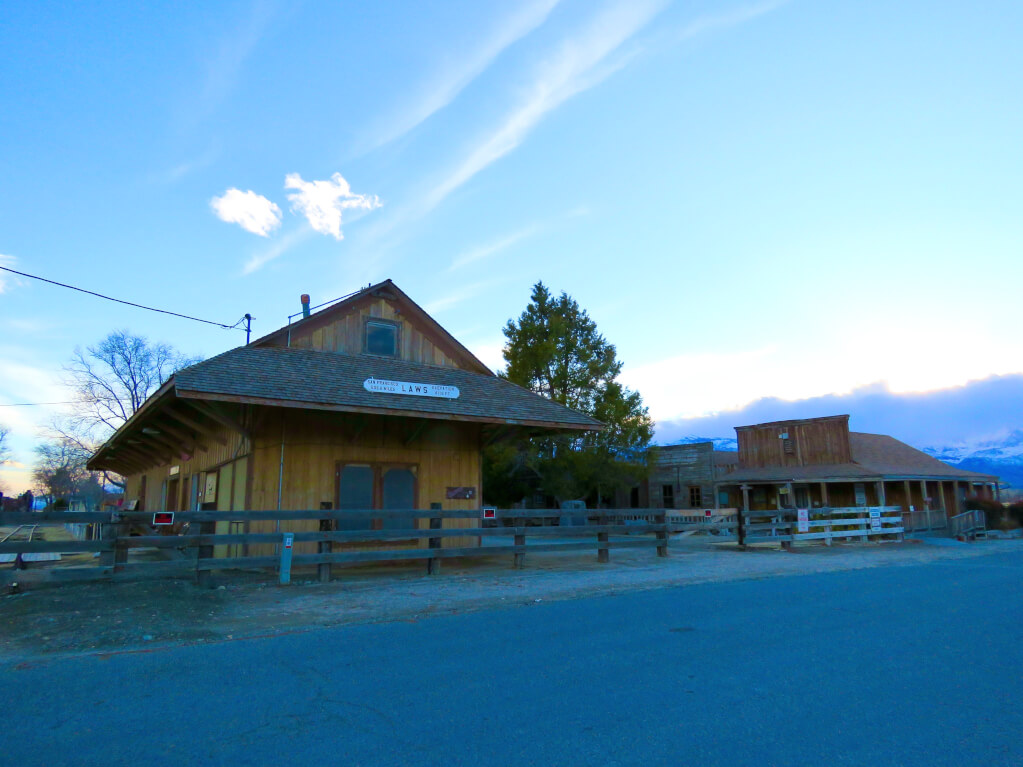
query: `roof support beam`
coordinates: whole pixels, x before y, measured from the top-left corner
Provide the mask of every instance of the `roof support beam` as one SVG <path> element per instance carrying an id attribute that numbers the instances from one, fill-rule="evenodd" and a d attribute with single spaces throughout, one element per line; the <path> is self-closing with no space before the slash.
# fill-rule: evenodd
<path id="1" fill-rule="evenodd" d="M 363 414 L 358 414 L 352 419 L 354 426 L 348 434 L 348 441 L 353 444 L 366 428 L 368 419 Z"/>
<path id="2" fill-rule="evenodd" d="M 227 447 L 228 441 L 222 435 L 218 433 L 214 427 L 196 420 L 177 409 L 167 408 L 161 413 L 168 417 L 192 429 L 198 433 L 208 437 L 222 446 Z"/>
<path id="3" fill-rule="evenodd" d="M 187 444 L 189 453 L 194 453 L 196 448 L 206 451 L 207 446 L 198 436 L 176 426 L 170 424 L 165 420 L 157 420 L 153 419 L 150 423 L 156 428 L 166 432 Z"/>
<path id="4" fill-rule="evenodd" d="M 419 438 L 427 423 L 426 419 L 420 419 L 404 442 L 404 446 L 409 446 Z"/>
<path id="5" fill-rule="evenodd" d="M 142 439 L 147 439 L 154 443 L 163 447 L 170 451 L 171 460 L 183 451 L 183 446 L 162 434 L 156 434 L 148 433 L 143 429 L 141 435 Z M 149 429 L 154 427 L 145 427 Z"/>
<path id="6" fill-rule="evenodd" d="M 124 440 L 130 447 L 140 453 L 147 456 L 154 464 L 158 465 L 171 462 L 171 458 L 170 454 L 165 453 L 163 447 L 152 443 L 143 442 L 141 438 L 135 437 Z"/>
<path id="7" fill-rule="evenodd" d="M 240 434 L 248 440 L 250 437 L 248 430 L 226 413 L 223 410 L 220 406 L 210 402 L 188 399 L 187 404 L 231 430 Z"/>

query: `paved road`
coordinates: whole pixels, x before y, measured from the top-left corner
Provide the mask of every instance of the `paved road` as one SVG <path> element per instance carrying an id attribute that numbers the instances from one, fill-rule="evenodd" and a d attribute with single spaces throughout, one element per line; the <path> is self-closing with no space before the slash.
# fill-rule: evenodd
<path id="1" fill-rule="evenodd" d="M 1018 765 L 1023 763 L 1023 551 L 924 565 L 674 588 L 387 624 L 348 626 L 280 637 L 125 654 L 57 659 L 0 669 L 0 699 L 4 700 L 2 763 L 14 765 L 400 765 L 906 765 Z"/>

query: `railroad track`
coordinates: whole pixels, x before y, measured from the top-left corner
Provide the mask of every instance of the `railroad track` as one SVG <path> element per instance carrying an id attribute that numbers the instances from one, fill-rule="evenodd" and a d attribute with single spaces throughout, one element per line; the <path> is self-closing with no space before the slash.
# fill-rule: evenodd
<path id="1" fill-rule="evenodd" d="M 0 553 L 0 563 L 14 563 L 16 568 L 22 568 L 26 562 L 58 561 L 62 556 L 58 553 L 25 553 L 21 554 L 7 553 Z M 0 543 L 25 541 L 30 543 L 34 540 L 40 524 L 20 525 L 4 535 L 0 539 Z"/>

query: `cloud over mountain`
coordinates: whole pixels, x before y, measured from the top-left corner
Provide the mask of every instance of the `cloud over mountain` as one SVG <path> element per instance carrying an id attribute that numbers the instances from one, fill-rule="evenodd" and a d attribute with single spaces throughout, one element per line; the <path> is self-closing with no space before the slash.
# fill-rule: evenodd
<path id="1" fill-rule="evenodd" d="M 917 446 L 946 445 L 1004 436 L 1023 426 L 1023 374 L 1010 374 L 973 381 L 963 386 L 923 393 L 894 393 L 881 383 L 863 387 L 846 394 L 833 394 L 792 401 L 775 398 L 762 398 L 738 409 L 698 418 L 661 421 L 657 423 L 656 440 L 667 444 L 691 433 L 724 438 L 734 436 L 734 426 L 780 420 L 797 419 L 850 413 L 850 428 L 855 431 L 883 433 Z"/>

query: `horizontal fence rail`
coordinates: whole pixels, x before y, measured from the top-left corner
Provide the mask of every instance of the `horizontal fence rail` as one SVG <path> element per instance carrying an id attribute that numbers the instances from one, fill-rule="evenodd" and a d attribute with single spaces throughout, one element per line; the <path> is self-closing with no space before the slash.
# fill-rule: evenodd
<path id="1" fill-rule="evenodd" d="M 711 542 L 763 543 L 830 542 L 834 539 L 900 538 L 903 531 L 899 507 L 810 509 L 802 522 L 796 509 L 762 511 L 729 509 L 499 509 L 484 518 L 483 510 L 384 510 L 190 511 L 174 512 L 172 528 L 153 527 L 154 513 L 137 511 L 0 513 L 0 527 L 10 531 L 0 537 L 0 561 L 13 564 L 0 570 L 0 583 L 130 579 L 193 575 L 201 583 L 208 583 L 212 571 L 241 568 L 269 568 L 279 570 L 284 583 L 292 567 L 315 567 L 320 581 L 331 580 L 332 568 L 399 561 L 425 561 L 428 574 L 439 573 L 442 559 L 511 555 L 514 568 L 521 568 L 528 553 L 547 552 L 596 551 L 598 562 L 609 562 L 611 549 L 654 548 L 659 557 L 667 556 L 668 539 L 703 535 Z M 48 527 L 75 532 L 72 540 L 49 540 L 35 532 Z M 255 523 L 274 523 L 276 531 L 249 531 Z M 353 524 L 361 529 L 338 529 Z"/>
<path id="2" fill-rule="evenodd" d="M 598 562 L 609 562 L 611 549 L 655 548 L 658 556 L 667 556 L 668 523 L 665 509 L 588 510 L 512 509 L 494 510 L 491 518 L 483 519 L 483 510 L 357 510 L 243 511 L 199 511 L 173 512 L 173 534 L 157 534 L 153 512 L 80 512 L 0 513 L 0 526 L 84 524 L 99 532 L 89 540 L 8 540 L 0 542 L 0 557 L 16 556 L 15 569 L 0 570 L 0 583 L 43 581 L 99 580 L 187 574 L 193 570 L 199 583 L 208 583 L 211 571 L 240 568 L 278 568 L 285 583 L 292 567 L 316 566 L 320 580 L 330 580 L 332 567 L 399 561 L 426 561 L 428 574 L 439 573 L 441 559 L 511 555 L 514 568 L 522 568 L 527 553 L 551 551 L 596 551 Z M 24 569 L 27 556 L 98 555 L 100 564 Z M 319 530 L 248 532 L 249 524 L 271 522 L 286 528 L 299 523 L 316 523 Z M 131 560 L 130 552 L 159 552 L 171 558 L 152 561 Z M 337 529 L 341 522 L 364 529 Z"/>
<path id="3" fill-rule="evenodd" d="M 829 546 L 834 539 L 884 540 L 901 539 L 905 531 L 902 522 L 901 507 L 895 506 L 878 507 L 856 507 L 764 510 L 744 510 L 741 515 L 743 519 L 742 542 L 747 544 L 763 542 L 778 542 L 784 544 L 803 541 L 822 541 Z"/>

